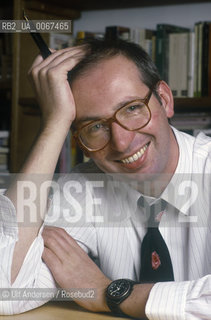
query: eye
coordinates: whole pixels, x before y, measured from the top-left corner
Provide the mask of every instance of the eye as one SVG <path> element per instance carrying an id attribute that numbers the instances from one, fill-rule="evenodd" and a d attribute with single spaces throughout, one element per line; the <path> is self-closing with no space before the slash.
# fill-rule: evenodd
<path id="1" fill-rule="evenodd" d="M 95 123 L 91 123 L 86 129 L 86 133 L 89 135 L 93 135 L 100 134 L 108 130 L 108 126 L 105 123 L 101 122 L 93 122 Z"/>
<path id="2" fill-rule="evenodd" d="M 135 105 L 134 106 L 130 106 L 128 107 L 129 111 L 133 111 L 137 109 L 139 107 Z"/>
<path id="3" fill-rule="evenodd" d="M 140 103 L 136 104 L 130 105 L 126 107 L 126 112 L 129 113 L 136 113 L 141 111 L 144 106 L 144 104 L 141 104 Z"/>
<path id="4" fill-rule="evenodd" d="M 102 123 L 97 123 L 95 124 L 90 126 L 89 129 L 90 132 L 94 132 L 98 131 L 103 128 L 103 127 Z"/>

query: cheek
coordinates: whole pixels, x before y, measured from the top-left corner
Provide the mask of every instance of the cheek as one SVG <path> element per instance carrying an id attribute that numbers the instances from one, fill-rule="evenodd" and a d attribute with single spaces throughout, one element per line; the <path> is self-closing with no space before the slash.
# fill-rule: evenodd
<path id="1" fill-rule="evenodd" d="M 89 157 L 95 161 L 98 162 L 98 161 L 100 162 L 104 162 L 106 158 L 107 153 L 105 149 L 103 149 L 103 150 L 95 152 L 88 152 L 88 157 Z"/>
<path id="2" fill-rule="evenodd" d="M 152 114 L 151 120 L 147 126 L 147 127 L 152 135 L 155 134 L 160 134 L 161 132 L 165 132 L 165 134 L 167 129 L 168 131 L 169 126 L 168 119 L 166 116 L 165 110 L 161 107 L 160 106 L 159 110 L 153 111 Z"/>
<path id="3" fill-rule="evenodd" d="M 153 112 L 151 118 L 150 122 L 148 124 L 144 129 L 143 127 L 143 131 L 145 131 L 146 130 L 148 134 L 153 135 L 158 132 L 160 125 L 160 113 L 156 111 L 157 112 Z"/>

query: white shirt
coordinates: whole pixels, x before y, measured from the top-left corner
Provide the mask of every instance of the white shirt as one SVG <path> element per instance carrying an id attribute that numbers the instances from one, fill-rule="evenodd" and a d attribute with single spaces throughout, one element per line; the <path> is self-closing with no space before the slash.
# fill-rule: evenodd
<path id="1" fill-rule="evenodd" d="M 211 212 L 210 207 L 211 139 L 201 134 L 196 139 L 174 129 L 180 152 L 178 165 L 176 171 L 169 184 L 160 197 L 169 203 L 158 227 L 169 249 L 174 271 L 175 282 L 162 282 L 155 284 L 150 293 L 146 308 L 147 317 L 151 320 L 158 319 L 167 320 L 180 319 L 211 319 Z M 86 173 L 73 173 L 60 179 L 61 192 L 56 193 L 52 201 L 52 205 L 46 218 L 46 224 L 62 227 L 98 262 L 101 269 L 110 279 L 127 278 L 139 281 L 141 243 L 146 232 L 144 212 L 137 208 L 137 201 L 141 194 L 124 182 L 114 182 L 114 177 L 103 174 L 94 175 L 89 173 L 97 169 L 92 163 L 80 166 Z M 1 233 L 0 252 L 0 288 L 55 288 L 55 283 L 49 270 L 41 259 L 43 248 L 43 243 L 41 235 L 36 238 L 28 252 L 18 276 L 11 287 L 10 280 L 10 275 L 12 256 L 15 242 L 17 238 L 17 227 L 15 219 L 15 211 L 13 205 L 6 197 L 2 196 L 0 208 L 1 222 L 0 229 Z M 26 311 L 47 302 L 43 301 L 0 301 L 0 314 L 12 314 Z M 6 216 L 10 218 L 9 222 Z"/>

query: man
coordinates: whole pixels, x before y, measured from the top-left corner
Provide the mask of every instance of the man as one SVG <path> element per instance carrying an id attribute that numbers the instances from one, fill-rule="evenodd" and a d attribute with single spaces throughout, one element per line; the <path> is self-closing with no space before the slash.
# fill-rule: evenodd
<path id="1" fill-rule="evenodd" d="M 115 43 L 96 41 L 89 45 L 56 51 L 44 61 L 40 56 L 36 59 L 30 72 L 35 92 L 43 114 L 40 134 L 24 166 L 18 179 L 2 198 L 2 216 L 9 215 L 11 224 L 4 220 L 2 229 L 4 233 L 1 252 L 2 262 L 1 287 L 18 287 L 51 288 L 56 286 L 55 281 L 61 287 L 67 290 L 73 288 L 93 288 L 97 290 L 94 300 L 85 299 L 76 301 L 88 310 L 99 312 L 112 312 L 137 318 L 162 319 L 210 319 L 211 276 L 210 189 L 210 138 L 203 135 L 195 138 L 179 132 L 171 127 L 167 120 L 173 116 L 173 98 L 170 89 L 166 83 L 160 79 L 155 67 L 144 51 L 135 45 L 120 41 Z M 53 197 L 53 202 L 45 223 L 50 226 L 39 232 L 45 212 L 46 197 L 41 197 L 36 206 L 29 216 L 40 222 L 25 229 L 20 223 L 17 243 L 16 217 L 19 222 L 23 212 L 23 203 L 16 197 L 17 191 L 23 187 L 24 181 L 32 179 L 31 174 L 36 174 L 36 185 L 40 187 L 44 181 L 52 179 L 58 157 L 69 127 L 71 127 L 81 147 L 92 160 L 76 169 L 70 176 L 66 176 L 60 180 L 60 189 Z M 156 280 L 143 276 L 144 262 L 142 245 L 148 232 L 147 223 L 151 218 L 151 211 L 155 211 L 158 206 L 160 209 L 153 220 L 160 220 L 159 228 L 168 249 L 170 276 L 165 283 L 162 276 Z M 10 301 L 1 303 L 1 313 L 5 314 L 22 312 L 44 303 L 39 301 L 21 302 Z M 150 263 L 153 270 L 159 270 L 168 265 L 158 248 L 152 252 Z M 90 215 L 90 205 L 100 198 L 101 204 L 95 206 L 94 213 Z M 67 79 L 67 73 L 72 69 L 70 87 Z M 99 267 L 91 260 L 87 253 L 98 260 Z M 115 282 L 111 281 L 124 278 L 135 281 Z M 119 300 L 115 303 L 115 292 L 118 292 Z M 99 173 L 95 179 L 89 173 Z M 127 293 L 121 292 L 123 287 L 127 287 Z"/>

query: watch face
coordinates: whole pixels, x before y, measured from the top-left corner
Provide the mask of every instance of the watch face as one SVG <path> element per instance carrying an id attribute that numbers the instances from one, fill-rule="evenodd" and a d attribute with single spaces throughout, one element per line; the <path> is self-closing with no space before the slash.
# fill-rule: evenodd
<path id="1" fill-rule="evenodd" d="M 121 279 L 119 280 L 117 280 L 111 283 L 109 287 L 108 286 L 107 294 L 114 299 L 120 299 L 118 298 L 122 297 L 127 294 L 130 288 L 130 282 L 126 281 L 128 280 Z"/>

